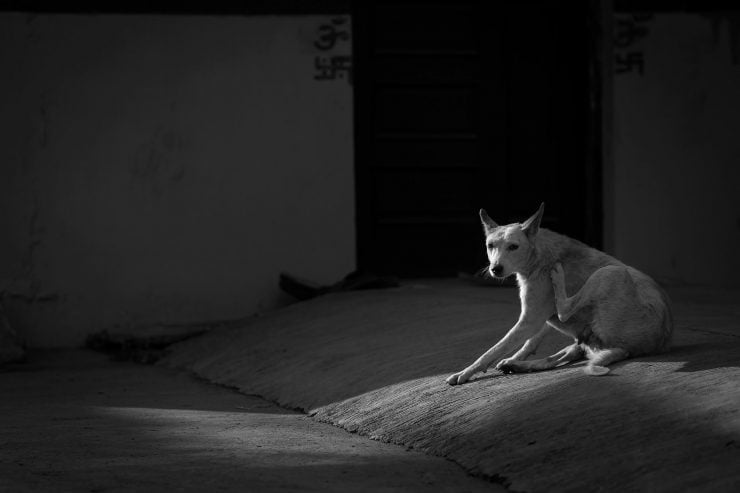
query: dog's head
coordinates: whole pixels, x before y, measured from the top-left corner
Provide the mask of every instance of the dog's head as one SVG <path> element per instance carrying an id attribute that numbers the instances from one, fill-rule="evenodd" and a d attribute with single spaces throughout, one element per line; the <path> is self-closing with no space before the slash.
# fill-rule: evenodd
<path id="1" fill-rule="evenodd" d="M 486 238 L 486 246 L 489 263 L 489 273 L 495 278 L 503 278 L 522 271 L 526 266 L 532 252 L 535 237 L 538 231 L 544 210 L 544 203 L 542 203 L 537 212 L 524 222 L 500 226 L 491 219 L 483 208 L 479 211 Z"/>

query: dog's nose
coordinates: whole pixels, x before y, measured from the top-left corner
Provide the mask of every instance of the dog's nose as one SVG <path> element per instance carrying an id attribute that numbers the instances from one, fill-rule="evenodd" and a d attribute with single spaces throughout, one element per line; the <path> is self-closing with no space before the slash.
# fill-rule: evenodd
<path id="1" fill-rule="evenodd" d="M 499 264 L 497 264 L 491 268 L 492 273 L 496 276 L 500 276 L 502 274 L 503 270 L 503 266 Z"/>

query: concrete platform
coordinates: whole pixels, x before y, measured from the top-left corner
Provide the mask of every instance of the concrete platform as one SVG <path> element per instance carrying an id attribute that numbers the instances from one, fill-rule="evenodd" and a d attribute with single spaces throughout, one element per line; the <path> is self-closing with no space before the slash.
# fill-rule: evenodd
<path id="1" fill-rule="evenodd" d="M 103 355 L 73 350 L 60 353 L 31 353 L 29 362 L 0 370 L 0 491 L 9 492 L 237 491 L 241 492 L 350 491 L 476 492 L 504 490 L 489 482 L 471 477 L 452 462 L 359 437 L 296 412 L 284 410 L 255 396 L 247 396 L 176 371 L 127 363 L 112 363 Z"/>
<path id="2" fill-rule="evenodd" d="M 517 318 L 519 309 L 516 291 L 510 288 L 483 288 L 456 282 L 426 282 L 390 290 L 333 294 L 291 306 L 244 323 L 241 327 L 222 329 L 176 346 L 164 365 L 191 370 L 204 378 L 273 400 L 284 406 L 305 410 L 314 418 L 381 441 L 392 442 L 455 461 L 468 470 L 518 491 L 740 491 L 740 292 L 692 288 L 672 289 L 676 322 L 674 350 L 668 354 L 628 360 L 615 365 L 609 377 L 585 376 L 580 365 L 524 375 L 503 375 L 494 371 L 460 387 L 447 387 L 443 377 L 465 366 L 503 335 Z M 554 332 L 539 351 L 546 355 L 569 342 Z"/>

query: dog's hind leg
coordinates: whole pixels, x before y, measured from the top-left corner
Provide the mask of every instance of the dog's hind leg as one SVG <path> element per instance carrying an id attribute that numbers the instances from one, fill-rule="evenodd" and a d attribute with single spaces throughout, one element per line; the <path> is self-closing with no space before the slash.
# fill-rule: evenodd
<path id="1" fill-rule="evenodd" d="M 556 353 L 545 358 L 531 361 L 511 361 L 498 365 L 497 368 L 506 373 L 517 373 L 535 371 L 539 371 L 551 369 L 563 364 L 578 360 L 583 357 L 584 352 L 579 343 L 575 343 L 568 346 Z"/>
<path id="2" fill-rule="evenodd" d="M 572 297 L 568 297 L 565 288 L 565 279 L 562 265 L 558 263 L 551 272 L 551 278 L 553 286 L 556 307 L 558 317 L 561 322 L 566 322 L 574 314 L 587 304 L 590 300 L 585 289 L 585 285 L 576 293 Z"/>
<path id="3" fill-rule="evenodd" d="M 607 366 L 610 364 L 627 358 L 629 354 L 626 350 L 619 348 L 610 348 L 606 349 L 600 349 L 596 350 L 592 349 L 587 349 L 587 357 L 589 361 L 584 370 L 587 374 L 596 376 L 605 375 L 610 371 Z"/>

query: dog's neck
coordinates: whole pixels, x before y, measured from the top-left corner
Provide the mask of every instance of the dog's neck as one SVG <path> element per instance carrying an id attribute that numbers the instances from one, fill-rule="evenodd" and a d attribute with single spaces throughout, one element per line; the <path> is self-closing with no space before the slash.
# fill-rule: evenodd
<path id="1" fill-rule="evenodd" d="M 555 264 L 558 252 L 554 252 L 551 248 L 547 248 L 548 242 L 544 241 L 538 241 L 539 237 L 535 237 L 531 243 L 532 246 L 525 266 L 521 271 L 516 273 L 517 280 L 520 287 L 530 279 L 542 275 L 543 272 L 548 275 Z M 540 234 L 544 233 L 541 230 Z"/>

